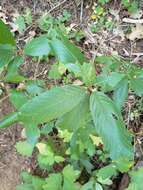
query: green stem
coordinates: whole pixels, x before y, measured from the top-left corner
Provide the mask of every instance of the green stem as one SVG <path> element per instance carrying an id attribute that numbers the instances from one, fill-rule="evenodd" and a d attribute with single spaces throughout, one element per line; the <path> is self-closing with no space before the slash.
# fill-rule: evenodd
<path id="1" fill-rule="evenodd" d="M 16 112 L 12 113 L 3 118 L 0 122 L 0 128 L 5 128 L 17 122 L 18 120 L 18 114 L 19 113 Z"/>

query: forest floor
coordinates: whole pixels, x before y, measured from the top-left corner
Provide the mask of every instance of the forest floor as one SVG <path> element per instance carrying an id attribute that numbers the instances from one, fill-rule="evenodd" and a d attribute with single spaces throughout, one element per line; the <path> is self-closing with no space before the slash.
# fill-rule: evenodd
<path id="1" fill-rule="evenodd" d="M 129 22 L 124 22 L 124 18 L 128 16 L 128 12 L 122 9 L 119 5 L 121 1 L 115 1 L 110 4 L 110 7 L 113 11 L 106 15 L 109 19 L 112 19 L 115 24 L 115 30 L 109 31 L 104 27 L 96 33 L 91 33 L 89 29 L 89 24 L 93 22 L 91 18 L 92 12 L 93 12 L 92 7 L 94 2 L 86 0 L 84 4 L 82 0 L 53 1 L 41 0 L 0 0 L 0 18 L 4 19 L 11 26 L 14 18 L 18 15 L 24 14 L 23 13 L 26 8 L 30 8 L 35 21 L 39 15 L 41 15 L 45 12 L 50 12 L 54 17 L 58 16 L 62 13 L 64 9 L 68 10 L 71 14 L 72 18 L 70 21 L 70 27 L 74 27 L 76 30 L 81 28 L 85 35 L 84 40 L 75 43 L 79 46 L 89 59 L 94 59 L 98 55 L 118 55 L 138 65 L 143 66 L 143 34 L 139 30 L 143 30 L 143 26 L 141 25 L 138 31 L 134 32 L 129 36 L 125 34 L 131 23 Z M 24 158 L 17 153 L 15 149 L 15 143 L 21 139 L 21 126 L 17 124 L 7 129 L 0 130 L 0 190 L 15 190 L 16 185 L 20 182 L 20 172 L 24 169 L 31 170 L 31 167 L 35 173 L 36 171 L 36 167 L 30 158 Z M 32 27 L 28 28 L 24 33 L 20 34 L 15 30 L 16 37 L 17 35 L 18 46 L 22 48 L 23 44 L 32 36 L 35 36 L 38 31 L 35 25 L 34 20 Z M 10 112 L 14 109 L 8 99 L 7 92 L 0 98 L 0 118 Z M 142 113 L 140 112 L 138 118 L 135 118 L 128 123 L 130 129 L 132 127 L 137 133 L 141 133 L 142 119 Z M 125 115 L 128 115 L 129 112 L 135 112 L 137 100 L 131 95 L 126 105 Z M 27 59 L 23 68 L 23 72 L 24 72 L 32 78 L 35 76 L 35 64 L 33 63 L 27 64 Z M 48 71 L 48 66 L 44 63 L 40 63 L 38 70 L 37 76 L 40 78 L 45 78 L 46 74 Z M 136 150 L 139 158 L 142 157 L 142 153 L 143 151 L 141 146 Z M 139 140 L 142 136 L 138 134 L 137 139 Z M 8 84 L 7 88 L 9 89 L 12 86 Z M 141 164 L 143 163 L 142 159 L 139 159 Z M 139 13 L 142 14 L 140 18 L 142 18 L 143 13 Z"/>

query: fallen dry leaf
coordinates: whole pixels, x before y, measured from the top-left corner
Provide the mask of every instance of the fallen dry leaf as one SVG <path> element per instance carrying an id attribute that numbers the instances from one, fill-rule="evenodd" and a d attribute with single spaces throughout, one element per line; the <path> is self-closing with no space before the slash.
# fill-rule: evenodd
<path id="1" fill-rule="evenodd" d="M 132 28 L 132 32 L 129 34 L 125 36 L 130 40 L 133 41 L 136 39 L 143 39 L 143 25 L 141 24 L 136 24 L 136 27 Z"/>

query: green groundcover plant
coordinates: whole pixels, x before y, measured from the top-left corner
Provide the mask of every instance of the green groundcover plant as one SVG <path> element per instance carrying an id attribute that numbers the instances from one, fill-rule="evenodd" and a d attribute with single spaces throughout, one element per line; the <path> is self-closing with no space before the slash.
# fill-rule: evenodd
<path id="1" fill-rule="evenodd" d="M 129 62 L 126 62 L 117 57 L 105 56 L 96 57 L 95 63 L 87 59 L 84 55 L 67 37 L 59 26 L 49 29 L 49 31 L 39 37 L 35 37 L 25 45 L 22 55 L 17 54 L 16 43 L 12 34 L 4 23 L 0 20 L 0 70 L 1 80 L 5 83 L 16 83 L 14 84 L 24 83 L 24 90 L 14 89 L 10 90 L 10 100 L 14 106 L 16 111 L 5 116 L 0 122 L 0 128 L 5 128 L 10 126 L 15 123 L 19 123 L 23 125 L 25 129 L 26 140 L 17 142 L 16 148 L 19 153 L 25 156 L 31 156 L 34 149 L 37 151 L 37 158 L 40 168 L 47 170 L 49 174 L 47 178 L 40 178 L 23 171 L 22 176 L 23 183 L 17 186 L 17 190 L 98 190 L 107 189 L 112 184 L 112 180 L 120 172 L 127 172 L 134 166 L 134 155 L 133 134 L 127 130 L 122 114 L 122 110 L 130 92 L 132 92 L 138 96 L 143 96 L 143 70 Z M 61 79 L 66 75 L 71 77 L 65 82 L 54 85 L 49 89 L 45 86 L 45 81 L 41 80 L 31 80 L 19 73 L 19 68 L 24 62 L 25 56 L 29 56 L 34 59 L 39 60 L 55 57 L 55 63 L 52 67 L 49 74 L 50 78 Z M 131 179 L 131 183 L 127 189 L 140 190 L 139 182 L 142 176 L 142 168 L 137 171 L 130 172 Z M 98 156 L 100 162 L 105 163 L 100 167 L 95 168 L 91 160 L 94 155 Z M 55 128 L 58 132 L 57 136 L 59 143 L 57 147 L 56 141 L 51 134 Z M 61 165 L 62 169 L 58 172 L 53 170 L 56 164 Z M 86 180 L 82 179 L 82 172 L 86 170 L 88 176 Z M 48 140 L 39 140 L 41 135 L 46 135 Z M 100 66 L 100 72 L 95 69 Z M 71 80 L 80 81 L 75 83 Z"/>

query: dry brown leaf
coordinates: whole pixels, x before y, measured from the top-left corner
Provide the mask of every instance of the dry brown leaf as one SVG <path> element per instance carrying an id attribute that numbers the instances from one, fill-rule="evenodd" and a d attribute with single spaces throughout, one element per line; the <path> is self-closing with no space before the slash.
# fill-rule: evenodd
<path id="1" fill-rule="evenodd" d="M 129 34 L 125 36 L 130 40 L 133 41 L 136 39 L 143 39 L 143 25 L 141 24 L 136 24 L 136 27 L 134 28 L 132 28 L 132 32 Z"/>

